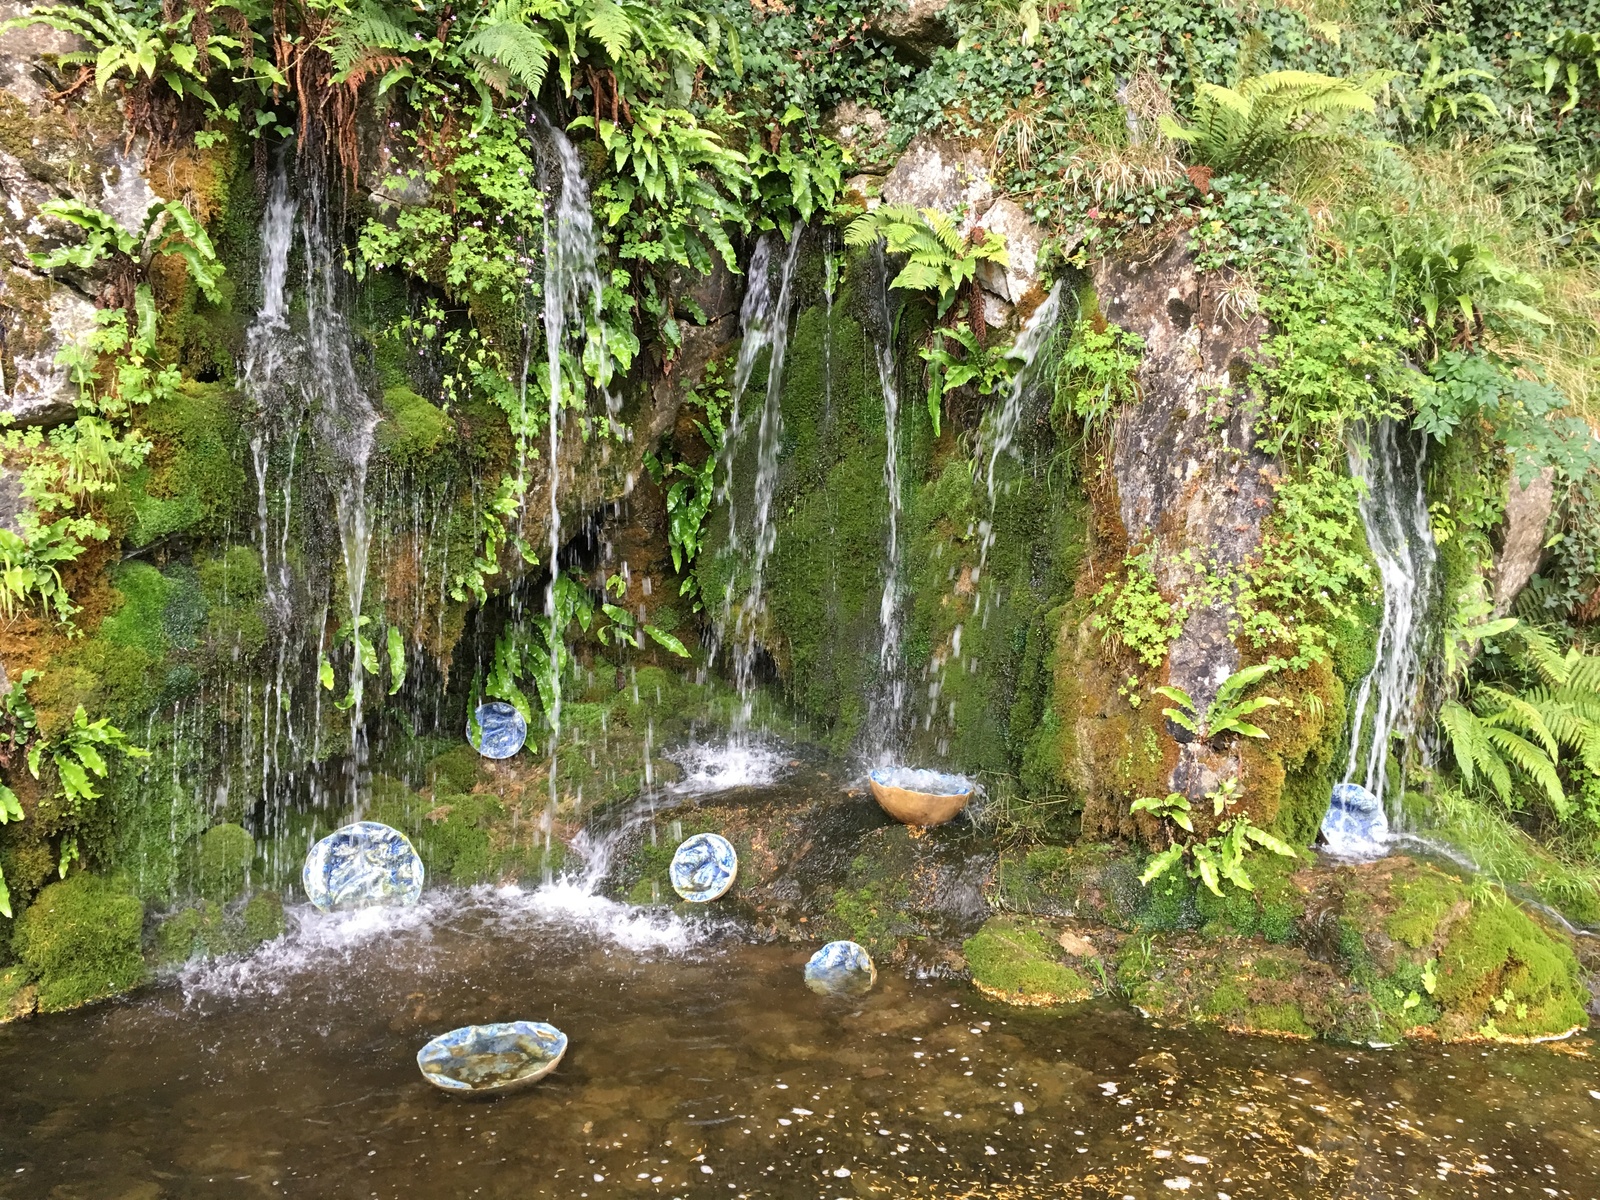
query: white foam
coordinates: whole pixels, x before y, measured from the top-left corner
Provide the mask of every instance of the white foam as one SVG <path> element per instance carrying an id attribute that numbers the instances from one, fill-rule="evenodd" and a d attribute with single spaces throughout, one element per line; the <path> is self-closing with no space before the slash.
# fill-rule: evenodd
<path id="1" fill-rule="evenodd" d="M 870 775 L 878 783 L 928 795 L 952 796 L 972 792 L 975 786 L 971 780 L 963 776 L 943 773 L 931 770 L 902 767 L 886 767 L 873 770 Z"/>
<path id="2" fill-rule="evenodd" d="M 719 925 L 715 921 L 687 919 L 667 909 L 639 907 L 610 899 L 587 890 L 580 881 L 560 879 L 527 893 L 514 886 L 499 890 L 509 910 L 554 922 L 589 933 L 599 939 L 635 953 L 658 951 L 682 954 L 704 941 Z"/>
<path id="3" fill-rule="evenodd" d="M 786 770 L 789 759 L 783 748 L 775 743 L 736 737 L 724 743 L 693 742 L 664 754 L 683 769 L 685 778 L 669 786 L 669 792 L 680 795 L 699 795 L 738 788 L 767 786 L 775 782 Z"/>

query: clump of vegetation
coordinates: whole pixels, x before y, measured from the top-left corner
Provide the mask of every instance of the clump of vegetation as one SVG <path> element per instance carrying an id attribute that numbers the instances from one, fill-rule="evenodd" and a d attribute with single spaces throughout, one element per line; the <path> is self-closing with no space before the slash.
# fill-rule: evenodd
<path id="1" fill-rule="evenodd" d="M 144 980 L 147 971 L 141 953 L 143 906 L 139 899 L 96 875 L 80 872 L 44 888 L 17 920 L 12 944 L 19 960 L 38 980 L 38 1002 L 41 1012 L 61 1011 L 128 990 Z"/>

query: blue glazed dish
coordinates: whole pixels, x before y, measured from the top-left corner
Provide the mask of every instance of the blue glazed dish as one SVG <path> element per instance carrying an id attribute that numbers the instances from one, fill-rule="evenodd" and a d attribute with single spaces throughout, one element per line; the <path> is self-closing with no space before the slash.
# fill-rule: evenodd
<path id="1" fill-rule="evenodd" d="M 379 822 L 363 821 L 342 827 L 315 843 L 306 856 L 301 881 L 311 903 L 323 912 L 345 911 L 380 905 L 414 905 L 422 893 L 425 868 L 412 845 L 403 833 Z"/>
<path id="2" fill-rule="evenodd" d="M 712 901 L 724 895 L 732 885 L 737 873 L 737 854 L 731 843 L 717 833 L 701 833 L 686 840 L 677 848 L 670 866 L 670 879 L 675 891 L 686 901 L 701 903 Z"/>
<path id="3" fill-rule="evenodd" d="M 874 963 L 867 951 L 857 943 L 847 940 L 829 942 L 816 952 L 806 964 L 804 975 L 806 986 L 818 994 L 857 997 L 865 994 L 875 985 L 877 974 Z"/>
<path id="4" fill-rule="evenodd" d="M 1340 783 L 1332 789 L 1329 808 L 1321 824 L 1321 831 L 1326 848 L 1332 854 L 1345 857 L 1379 858 L 1387 850 L 1390 829 L 1382 800 L 1360 784 Z"/>
<path id="5" fill-rule="evenodd" d="M 467 736 L 470 744 L 483 756 L 492 759 L 506 759 L 516 754 L 525 744 L 528 730 L 526 721 L 514 706 L 502 701 L 488 701 L 478 707 L 474 714 L 479 735 L 474 737 L 473 723 L 469 722 Z"/>
<path id="6" fill-rule="evenodd" d="M 417 1053 L 417 1063 L 425 1079 L 440 1089 L 457 1095 L 485 1095 L 502 1093 L 533 1082 L 553 1072 L 566 1052 L 569 1038 L 554 1026 L 541 1022 L 517 1021 L 460 1027 L 431 1040 Z"/>

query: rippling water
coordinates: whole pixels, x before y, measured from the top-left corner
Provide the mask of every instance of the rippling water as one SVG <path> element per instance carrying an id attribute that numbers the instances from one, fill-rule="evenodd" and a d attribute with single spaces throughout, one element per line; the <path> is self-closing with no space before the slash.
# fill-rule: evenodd
<path id="1" fill-rule="evenodd" d="M 749 944 L 729 922 L 633 908 L 562 887 L 433 892 L 413 911 L 328 916 L 298 909 L 288 937 L 247 959 L 195 968 L 128 1001 L 0 1028 L 0 1196 L 66 1198 L 249 1197 L 1137 1197 L 1600 1196 L 1600 1076 L 1584 1042 L 1553 1048 L 1416 1047 L 1382 1051 L 1163 1030 L 1112 1004 L 1055 1015 L 992 1006 L 959 983 L 884 972 L 877 989 L 860 1002 L 818 998 L 801 983 L 808 948 Z M 439 1095 L 420 1079 L 413 1055 L 428 1038 L 459 1024 L 517 1018 L 550 1020 L 569 1033 L 572 1047 L 558 1072 L 529 1091 L 479 1103 Z"/>

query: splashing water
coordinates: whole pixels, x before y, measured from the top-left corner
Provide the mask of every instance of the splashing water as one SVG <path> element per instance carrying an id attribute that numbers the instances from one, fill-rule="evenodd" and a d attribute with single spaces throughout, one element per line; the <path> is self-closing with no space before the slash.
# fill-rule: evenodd
<path id="1" fill-rule="evenodd" d="M 672 794 L 690 796 L 706 794 L 742 787 L 762 787 L 776 782 L 787 768 L 788 756 L 779 744 L 747 737 L 723 743 L 692 743 L 668 752 L 665 756 L 684 770 L 683 778 L 667 788 Z"/>
<path id="2" fill-rule="evenodd" d="M 1395 420 L 1386 420 L 1367 430 L 1363 445 L 1352 445 L 1350 459 L 1351 474 L 1365 484 L 1360 509 L 1370 547 L 1378 563 L 1383 595 L 1383 615 L 1378 629 L 1375 664 L 1358 689 L 1351 722 L 1351 751 L 1342 782 L 1360 784 L 1381 801 L 1385 801 L 1391 738 L 1412 732 L 1416 696 L 1429 635 L 1427 620 L 1435 588 L 1437 549 L 1432 535 L 1423 483 L 1423 448 L 1403 436 Z M 1390 812 L 1390 824 L 1399 828 L 1401 813 Z"/>

